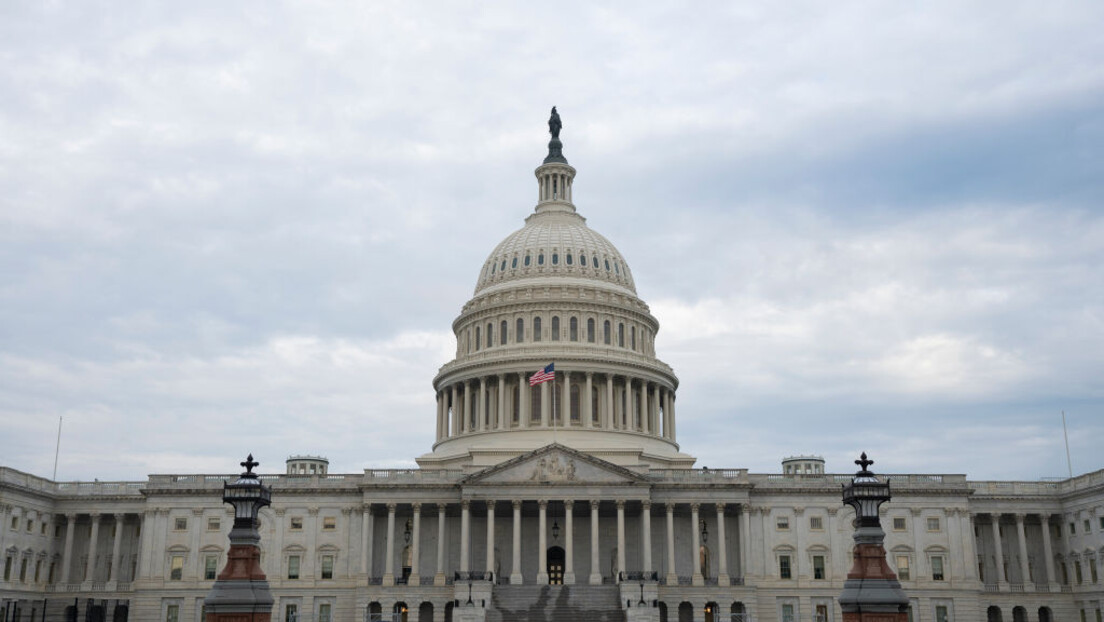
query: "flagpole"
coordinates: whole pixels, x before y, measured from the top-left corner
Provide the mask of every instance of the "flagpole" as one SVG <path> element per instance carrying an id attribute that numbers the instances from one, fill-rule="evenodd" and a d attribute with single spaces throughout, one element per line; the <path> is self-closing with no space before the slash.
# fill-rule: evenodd
<path id="1" fill-rule="evenodd" d="M 1065 414 L 1063 409 L 1062 414 L 1063 431 L 1064 433 L 1067 462 L 1069 477 L 1071 480 L 1073 476 L 1072 471 L 1072 465 L 1069 446 L 1068 435 L 1068 431 L 1066 425 L 1066 419 Z"/>
<path id="2" fill-rule="evenodd" d="M 557 413 L 556 408 L 556 396 L 558 392 L 556 384 L 556 373 L 554 369 L 554 361 L 552 362 L 553 368 L 553 388 L 552 390 L 553 394 L 552 399 L 553 403 L 551 416 L 552 420 L 552 433 L 553 443 L 556 443 L 556 417 Z"/>
<path id="3" fill-rule="evenodd" d="M 55 460 L 53 474 L 53 481 L 57 481 L 57 471 L 58 459 L 60 448 L 60 439 L 61 435 L 62 425 L 63 416 L 59 416 L 59 424 L 56 447 L 55 454 Z"/>

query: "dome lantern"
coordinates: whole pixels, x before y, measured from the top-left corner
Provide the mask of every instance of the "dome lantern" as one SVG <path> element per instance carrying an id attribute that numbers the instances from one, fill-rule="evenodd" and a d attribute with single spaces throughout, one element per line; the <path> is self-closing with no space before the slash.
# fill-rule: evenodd
<path id="1" fill-rule="evenodd" d="M 553 107 L 549 121 L 549 131 L 552 136 L 548 146 L 549 151 L 542 164 L 536 169 L 535 174 L 538 180 L 538 204 L 535 212 L 552 211 L 566 211 L 574 214 L 575 208 L 572 202 L 572 191 L 573 181 L 576 171 L 568 163 L 562 152 L 562 143 L 559 138 L 559 133 L 562 126 L 556 107 Z"/>

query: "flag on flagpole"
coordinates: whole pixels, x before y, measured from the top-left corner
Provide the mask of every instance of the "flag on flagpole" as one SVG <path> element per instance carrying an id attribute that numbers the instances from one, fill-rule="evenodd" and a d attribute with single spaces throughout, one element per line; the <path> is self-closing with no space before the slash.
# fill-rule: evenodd
<path id="1" fill-rule="evenodd" d="M 535 386 L 555 379 L 554 369 L 554 363 L 550 363 L 550 364 L 532 375 L 529 380 L 529 386 Z"/>

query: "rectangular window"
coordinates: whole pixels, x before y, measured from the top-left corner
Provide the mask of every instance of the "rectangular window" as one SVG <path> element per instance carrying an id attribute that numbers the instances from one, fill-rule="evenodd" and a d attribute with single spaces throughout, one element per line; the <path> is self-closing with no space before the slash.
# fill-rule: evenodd
<path id="1" fill-rule="evenodd" d="M 35 564 L 34 573 L 34 582 L 36 583 L 40 582 L 41 574 L 42 560 L 37 560 Z"/>
<path id="2" fill-rule="evenodd" d="M 828 605 L 822 604 L 817 604 L 815 608 L 815 622 L 828 622 Z"/>
<path id="3" fill-rule="evenodd" d="M 166 606 L 166 622 L 179 622 L 179 605 L 175 604 L 170 604 Z"/>
<path id="4" fill-rule="evenodd" d="M 893 531 L 906 531 L 906 519 L 903 517 L 893 517 Z"/>
<path id="5" fill-rule="evenodd" d="M 287 604 L 285 608 L 285 613 L 284 622 L 298 622 L 298 604 Z"/>
<path id="6" fill-rule="evenodd" d="M 1090 520 L 1087 519 L 1083 520 L 1083 530 L 1086 534 L 1091 532 L 1091 525 Z"/>
<path id="7" fill-rule="evenodd" d="M 332 622 L 331 615 L 331 605 L 327 603 L 319 604 L 319 611 L 318 622 Z"/>
<path id="8" fill-rule="evenodd" d="M 302 517 L 290 517 L 289 522 L 289 526 L 290 530 L 294 531 L 303 530 L 303 521 Z"/>
<path id="9" fill-rule="evenodd" d="M 940 531 L 940 519 L 936 517 L 929 517 L 927 520 L 927 530 L 933 532 Z"/>
<path id="10" fill-rule="evenodd" d="M 59 525 L 55 525 L 54 536 L 56 538 L 60 538 L 62 533 L 62 528 L 60 524 Z"/>
<path id="11" fill-rule="evenodd" d="M 51 562 L 49 568 L 48 573 L 48 577 L 47 579 L 48 583 L 53 584 L 55 581 L 56 562 Z"/>
<path id="12" fill-rule="evenodd" d="M 898 578 L 901 580 L 910 580 L 910 567 L 908 555 L 896 555 L 895 558 Z"/>
<path id="13" fill-rule="evenodd" d="M 33 532 L 33 526 L 34 524 L 33 519 L 27 519 L 26 524 L 26 530 L 28 533 Z"/>
<path id="14" fill-rule="evenodd" d="M 221 520 L 218 518 L 208 518 L 207 525 L 207 531 L 219 531 L 221 526 Z"/>
<path id="15" fill-rule="evenodd" d="M 174 531 L 185 531 L 187 528 L 187 517 L 176 517 L 174 520 Z"/>
<path id="16" fill-rule="evenodd" d="M 821 580 L 825 579 L 825 558 L 821 555 L 816 555 L 812 557 L 813 565 L 813 578 L 817 580 Z"/>
<path id="17" fill-rule="evenodd" d="M 295 580 L 299 579 L 300 565 L 300 557 L 296 555 L 288 556 L 287 571 L 287 578 L 290 580 Z"/>
<path id="18" fill-rule="evenodd" d="M 18 530 L 19 518 L 18 516 L 12 516 L 10 522 L 10 529 L 14 530 Z"/>
<path id="19" fill-rule="evenodd" d="M 1102 530 L 1104 530 L 1104 517 L 1100 517 L 1099 520 L 1099 528 Z"/>
<path id="20" fill-rule="evenodd" d="M 40 535 L 46 536 L 47 532 L 48 525 L 46 522 L 42 522 L 40 528 Z"/>
<path id="21" fill-rule="evenodd" d="M 1076 583 L 1080 585 L 1083 581 L 1082 568 L 1080 560 L 1076 560 L 1073 562 L 1075 573 Z"/>
<path id="22" fill-rule="evenodd" d="M 23 558 L 20 565 L 19 582 L 26 582 L 27 571 L 28 565 L 28 558 Z"/>
<path id="23" fill-rule="evenodd" d="M 781 616 L 782 622 L 795 622 L 795 617 L 794 604 L 787 603 L 782 605 L 782 614 Z"/>
<path id="24" fill-rule="evenodd" d="M 779 575 L 781 579 L 792 579 L 791 566 L 791 559 L 789 555 L 781 555 L 779 558 Z"/>
<path id="25" fill-rule="evenodd" d="M 948 612 L 948 608 L 944 605 L 937 605 L 935 608 L 935 622 L 950 622 Z"/>
<path id="26" fill-rule="evenodd" d="M 216 580 L 217 572 L 218 555 L 206 555 L 204 562 L 204 580 Z"/>
<path id="27" fill-rule="evenodd" d="M 178 581 L 182 580 L 182 574 L 184 563 L 184 555 L 174 555 L 171 557 L 170 570 L 170 575 L 169 579 L 172 581 Z"/>
<path id="28" fill-rule="evenodd" d="M 321 579 L 333 579 L 334 555 L 325 555 L 322 557 L 321 572 Z"/>
<path id="29" fill-rule="evenodd" d="M 810 519 L 810 529 L 816 531 L 823 530 L 823 518 L 819 516 L 811 516 Z"/>
<path id="30" fill-rule="evenodd" d="M 1071 521 L 1070 523 L 1069 521 L 1069 532 L 1072 536 L 1076 534 L 1076 526 L 1075 522 Z"/>
<path id="31" fill-rule="evenodd" d="M 1090 559 L 1089 562 L 1090 574 L 1092 583 L 1098 583 L 1098 577 L 1097 564 L 1095 559 Z"/>
<path id="32" fill-rule="evenodd" d="M 323 517 L 323 530 L 336 530 L 336 517 L 331 516 Z"/>
<path id="33" fill-rule="evenodd" d="M 776 528 L 779 530 L 789 530 L 789 520 L 787 516 L 779 516 L 776 520 Z"/>
<path id="34" fill-rule="evenodd" d="M 10 581 L 12 568 L 13 564 L 13 558 L 9 556 L 5 559 L 4 573 L 3 575 L 4 581 Z"/>
<path id="35" fill-rule="evenodd" d="M 943 560 L 943 556 L 931 556 L 932 581 L 944 581 Z"/>

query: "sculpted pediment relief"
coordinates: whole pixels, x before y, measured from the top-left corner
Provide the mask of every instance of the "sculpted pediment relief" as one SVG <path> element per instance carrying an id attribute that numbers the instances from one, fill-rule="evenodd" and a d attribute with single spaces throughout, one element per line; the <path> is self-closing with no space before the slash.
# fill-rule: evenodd
<path id="1" fill-rule="evenodd" d="M 469 476 L 468 483 L 504 484 L 621 484 L 632 483 L 642 479 L 639 475 L 621 467 L 561 446 L 549 446 Z"/>

